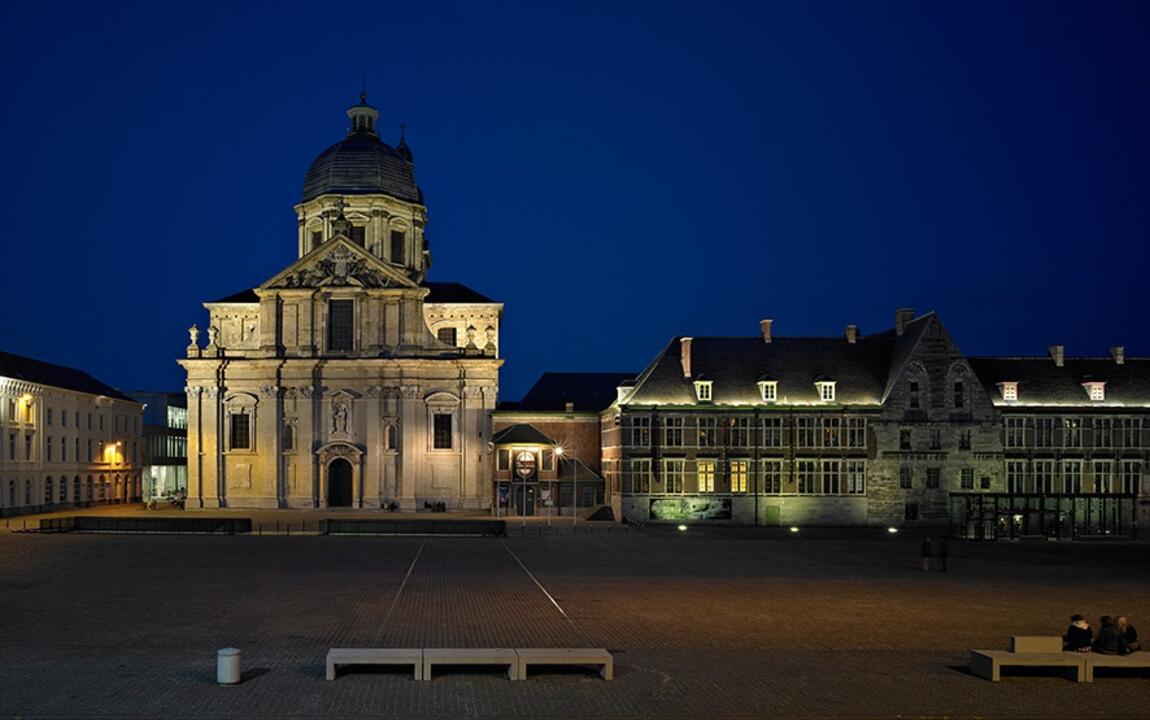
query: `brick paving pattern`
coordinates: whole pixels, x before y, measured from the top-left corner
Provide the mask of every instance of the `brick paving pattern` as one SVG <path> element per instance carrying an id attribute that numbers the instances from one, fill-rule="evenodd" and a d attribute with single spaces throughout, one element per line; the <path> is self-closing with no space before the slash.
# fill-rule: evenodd
<path id="1" fill-rule="evenodd" d="M 769 531 L 715 530 L 577 533 L 540 534 L 531 526 L 505 539 L 0 534 L 0 717 L 369 717 L 551 717 L 1021 717 L 1150 718 L 1150 677 L 1101 677 L 1091 686 L 1047 676 L 1008 677 L 996 685 L 968 674 L 970 648 L 1005 648 L 1010 634 L 1060 634 L 1070 613 L 1127 614 L 1150 635 L 1150 545 L 1143 543 L 992 545 L 953 543 L 950 573 L 921 573 L 916 536 L 884 537 L 877 531 L 805 531 L 798 536 Z M 323 657 L 331 646 L 434 647 L 603 645 L 616 654 L 616 681 L 606 684 L 590 673 L 543 674 L 512 684 L 494 671 L 449 672 L 421 684 L 403 672 L 353 672 L 325 682 Z M 237 687 L 215 686 L 215 650 L 228 645 L 243 649 L 246 681 Z M 517 562 L 517 558 L 560 605 L 566 618 Z"/>

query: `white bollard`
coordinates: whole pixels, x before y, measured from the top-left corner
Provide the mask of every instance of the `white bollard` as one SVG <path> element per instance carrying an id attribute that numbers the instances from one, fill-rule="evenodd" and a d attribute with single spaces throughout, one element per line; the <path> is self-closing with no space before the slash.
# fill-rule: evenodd
<path id="1" fill-rule="evenodd" d="M 241 677 L 241 651 L 236 648 L 225 648 L 219 650 L 217 656 L 217 682 L 222 685 L 239 684 Z"/>

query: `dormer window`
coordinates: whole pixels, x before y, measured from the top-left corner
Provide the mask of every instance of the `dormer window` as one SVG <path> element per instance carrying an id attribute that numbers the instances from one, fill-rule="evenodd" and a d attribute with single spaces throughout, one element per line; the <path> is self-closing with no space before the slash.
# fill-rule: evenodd
<path id="1" fill-rule="evenodd" d="M 1093 381 L 1088 381 L 1082 383 L 1091 401 L 1105 401 L 1105 382 Z"/>
<path id="2" fill-rule="evenodd" d="M 773 402 L 777 401 L 777 381 L 771 380 L 760 380 L 758 383 L 761 397 L 764 402 Z"/>
<path id="3" fill-rule="evenodd" d="M 835 401 L 836 394 L 835 389 L 836 381 L 823 380 L 815 383 L 817 388 L 820 400 L 827 402 L 831 402 Z"/>
<path id="4" fill-rule="evenodd" d="M 1011 381 L 1009 382 L 1002 382 L 998 384 L 1003 400 L 1008 401 L 1018 401 L 1018 382 Z"/>
<path id="5" fill-rule="evenodd" d="M 713 382 L 708 380 L 696 380 L 694 384 L 697 400 L 703 402 L 708 402 L 712 400 L 712 388 Z"/>

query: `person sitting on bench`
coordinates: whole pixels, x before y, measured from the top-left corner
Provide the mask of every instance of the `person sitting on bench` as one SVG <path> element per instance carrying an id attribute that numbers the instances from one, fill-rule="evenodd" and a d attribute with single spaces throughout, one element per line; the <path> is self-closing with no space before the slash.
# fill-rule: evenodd
<path id="1" fill-rule="evenodd" d="M 1141 649 L 1141 647 L 1135 627 L 1129 623 L 1125 616 L 1120 616 L 1115 619 L 1115 624 L 1125 643 L 1127 653 L 1134 652 Z"/>
<path id="2" fill-rule="evenodd" d="M 1063 637 L 1064 649 L 1069 651 L 1082 652 L 1090 652 L 1093 644 L 1093 633 L 1084 616 L 1080 614 L 1074 614 L 1071 618 L 1071 623 Z"/>
<path id="3" fill-rule="evenodd" d="M 1100 620 L 1100 627 L 1097 639 L 1094 644 L 1093 651 L 1100 654 L 1117 655 L 1126 654 L 1126 645 L 1125 640 L 1110 616 L 1102 616 Z"/>

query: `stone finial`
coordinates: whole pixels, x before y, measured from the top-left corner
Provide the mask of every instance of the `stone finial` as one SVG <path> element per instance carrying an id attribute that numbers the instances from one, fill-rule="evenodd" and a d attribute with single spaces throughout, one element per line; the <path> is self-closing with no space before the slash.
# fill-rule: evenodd
<path id="1" fill-rule="evenodd" d="M 759 324 L 762 338 L 764 343 L 772 343 L 772 337 L 773 319 L 762 319 Z"/>
<path id="2" fill-rule="evenodd" d="M 853 324 L 846 325 L 845 335 L 846 339 L 849 344 L 856 344 L 858 337 L 858 326 Z"/>
<path id="3" fill-rule="evenodd" d="M 1064 345 L 1053 345 L 1048 347 L 1048 351 L 1052 359 L 1057 367 L 1064 367 L 1065 350 Z"/>
<path id="4" fill-rule="evenodd" d="M 189 338 L 189 344 L 186 350 L 188 358 L 199 357 L 201 353 L 198 342 L 200 331 L 197 325 L 194 324 L 188 328 Z"/>
<path id="5" fill-rule="evenodd" d="M 1125 365 L 1125 357 L 1124 346 L 1115 346 L 1110 348 L 1110 353 L 1116 364 L 1121 365 Z"/>

